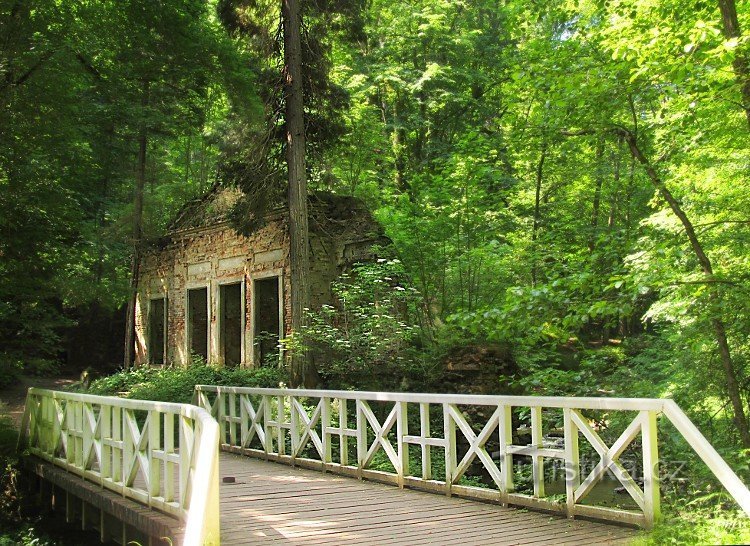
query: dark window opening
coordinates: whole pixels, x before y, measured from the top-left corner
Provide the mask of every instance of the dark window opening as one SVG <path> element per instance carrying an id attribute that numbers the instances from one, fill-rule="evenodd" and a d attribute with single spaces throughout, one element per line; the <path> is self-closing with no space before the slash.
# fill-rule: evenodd
<path id="1" fill-rule="evenodd" d="M 242 283 L 220 285 L 220 343 L 223 359 L 225 365 L 238 365 L 241 361 L 241 354 L 244 306 L 242 299 Z"/>
<path id="2" fill-rule="evenodd" d="M 208 288 L 188 289 L 188 322 L 189 344 L 190 350 L 192 354 L 202 357 L 204 361 L 208 361 Z"/>
<path id="3" fill-rule="evenodd" d="M 280 323 L 280 310 L 279 277 L 254 280 L 254 320 L 254 348 L 255 362 L 261 365 L 272 365 L 278 362 L 279 353 Z"/>
<path id="4" fill-rule="evenodd" d="M 150 364 L 163 365 L 166 359 L 165 350 L 166 326 L 166 298 L 150 299 L 149 306 L 148 353 Z"/>

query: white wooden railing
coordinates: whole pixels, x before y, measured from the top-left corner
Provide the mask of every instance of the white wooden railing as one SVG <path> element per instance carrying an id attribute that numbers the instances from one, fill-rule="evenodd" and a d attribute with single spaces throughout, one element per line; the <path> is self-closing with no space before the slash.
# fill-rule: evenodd
<path id="1" fill-rule="evenodd" d="M 570 517 L 585 516 L 651 527 L 660 515 L 659 463 L 656 420 L 661 413 L 674 425 L 746 513 L 750 514 L 750 491 L 673 401 L 656 399 L 580 398 L 459 395 L 269 389 L 208 386 L 196 386 L 194 402 L 211 413 L 220 424 L 220 445 L 223 450 L 405 486 L 565 513 Z M 608 472 L 613 475 L 632 500 L 631 507 L 597 505 L 590 493 Z M 592 410 L 604 411 L 608 422 L 619 412 L 628 425 L 610 446 L 600 437 L 601 428 L 583 413 Z M 564 472 L 564 487 L 558 496 L 546 496 L 545 459 L 558 460 Z M 513 486 L 519 470 L 512 464 L 522 456 L 531 462 L 532 486 L 525 495 Z M 487 475 L 489 488 L 461 484 L 462 478 L 476 460 Z M 444 479 L 435 479 L 431 451 L 435 448 L 443 454 Z M 628 469 L 621 458 L 630 446 L 632 461 L 639 461 L 641 484 L 634 475 L 638 469 Z M 415 446 L 420 453 L 418 469 L 410 469 L 409 446 Z M 561 439 L 549 442 L 551 422 L 562 423 Z M 393 470 L 372 470 L 373 461 L 381 450 L 380 461 L 390 463 Z M 588 472 L 583 471 L 582 454 L 591 453 L 595 460 Z M 513 439 L 521 436 L 519 432 L 529 433 L 529 444 L 516 446 Z M 497 444 L 497 451 L 491 455 L 487 443 Z M 413 428 L 409 426 L 409 412 L 414 412 Z M 520 429 L 513 426 L 522 420 L 528 425 Z"/>
<path id="2" fill-rule="evenodd" d="M 217 423 L 204 409 L 190 405 L 126 399 L 63 392 L 31 388 L 28 392 L 22 425 L 20 445 L 31 453 L 70 472 L 129 498 L 181 519 L 185 525 L 185 545 L 219 544 L 219 481 L 218 458 L 219 428 Z"/>

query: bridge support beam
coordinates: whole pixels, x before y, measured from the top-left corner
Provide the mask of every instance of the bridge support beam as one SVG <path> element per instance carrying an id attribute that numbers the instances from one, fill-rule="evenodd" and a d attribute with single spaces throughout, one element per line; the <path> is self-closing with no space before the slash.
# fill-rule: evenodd
<path id="1" fill-rule="evenodd" d="M 98 531 L 102 542 L 113 540 L 122 544 L 135 541 L 141 544 L 170 545 L 183 543 L 184 530 L 177 520 L 147 508 L 53 466 L 30 455 L 24 459 L 24 469 L 30 475 L 31 481 L 37 492 L 39 504 L 42 511 L 62 513 L 68 523 L 77 525 L 84 530 L 92 529 Z"/>

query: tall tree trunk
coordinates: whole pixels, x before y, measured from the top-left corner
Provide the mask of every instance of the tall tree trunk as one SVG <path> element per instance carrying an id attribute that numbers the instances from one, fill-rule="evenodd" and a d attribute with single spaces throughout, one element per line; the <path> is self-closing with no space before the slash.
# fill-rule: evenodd
<path id="1" fill-rule="evenodd" d="M 590 230 L 588 244 L 589 252 L 595 251 L 599 221 L 601 202 L 601 198 L 604 175 L 603 160 L 605 143 L 604 138 L 600 136 L 597 142 L 595 154 L 596 167 L 595 168 L 595 185 L 592 206 L 592 213 L 590 225 Z"/>
<path id="2" fill-rule="evenodd" d="M 546 141 L 543 141 L 539 159 L 536 167 L 535 201 L 533 217 L 532 236 L 532 268 L 531 272 L 532 280 L 532 286 L 536 286 L 538 279 L 537 240 L 541 221 L 541 193 L 544 174 L 544 165 L 546 160 L 547 150 L 547 146 Z"/>
<path id="3" fill-rule="evenodd" d="M 186 139 L 185 158 L 185 163 L 184 182 L 187 187 L 190 183 L 190 179 L 192 164 L 192 136 L 189 132 Z"/>
<path id="4" fill-rule="evenodd" d="M 109 195 L 110 182 L 113 174 L 115 124 L 114 118 L 111 116 L 103 131 L 106 136 L 105 150 L 106 158 L 104 161 L 102 177 L 99 181 L 99 188 L 100 194 L 97 202 L 96 223 L 98 231 L 97 242 L 97 260 L 95 270 L 95 280 L 97 287 L 101 284 L 104 272 L 105 252 L 105 247 L 103 233 L 105 228 L 107 215 L 107 209 L 106 205 Z"/>
<path id="5" fill-rule="evenodd" d="M 140 272 L 143 223 L 143 199 L 146 175 L 148 136 L 148 128 L 145 118 L 149 100 L 149 81 L 144 81 L 142 91 L 142 98 L 141 102 L 143 119 L 139 130 L 138 143 L 139 147 L 135 180 L 132 231 L 133 244 L 130 273 L 130 289 L 126 315 L 124 357 L 123 368 L 128 369 L 133 363 L 135 343 L 135 331 L 136 305 Z"/>
<path id="6" fill-rule="evenodd" d="M 696 234 L 692 223 L 648 159 L 644 155 L 638 146 L 635 136 L 628 131 L 623 134 L 634 158 L 643 166 L 653 185 L 669 205 L 673 213 L 677 216 L 681 223 L 708 285 L 708 295 L 711 317 L 710 322 L 718 348 L 723 370 L 727 392 L 734 412 L 734 420 L 738 430 L 744 447 L 750 448 L 750 432 L 734 364 L 732 359 L 727 337 L 725 325 L 720 315 L 721 301 L 721 295 L 716 287 L 712 263 L 703 248 Z"/>
<path id="7" fill-rule="evenodd" d="M 395 176 L 395 187 L 402 193 L 408 193 L 411 202 L 413 200 L 409 185 L 406 178 L 406 159 L 405 155 L 406 139 L 406 132 L 400 119 L 401 109 L 400 98 L 398 97 L 394 100 L 393 113 L 393 119 L 394 127 L 392 137 L 393 141 Z"/>
<path id="8" fill-rule="evenodd" d="M 305 309 L 309 308 L 310 297 L 309 276 L 309 241 L 307 187 L 305 160 L 305 142 L 301 42 L 301 17 L 299 0 L 282 0 L 282 12 L 284 33 L 285 87 L 286 158 L 288 173 L 288 191 L 289 213 L 291 282 L 291 328 L 293 334 L 297 334 L 305 323 Z M 317 382 L 317 376 L 309 354 L 303 348 L 292 352 L 290 362 L 290 383 L 292 387 L 300 386 L 313 387 Z"/>
<path id="9" fill-rule="evenodd" d="M 733 62 L 733 69 L 740 88 L 743 109 L 746 115 L 749 128 L 750 126 L 750 61 L 748 57 L 746 45 L 738 45 Z M 735 0 L 718 0 L 718 4 L 722 20 L 722 28 L 725 38 L 730 39 L 734 38 L 740 39 L 742 34 L 738 19 Z"/>
<path id="10" fill-rule="evenodd" d="M 622 138 L 619 138 L 617 147 L 612 151 L 611 158 L 613 166 L 613 187 L 612 196 L 610 202 L 610 211 L 608 217 L 607 226 L 610 231 L 614 229 L 617 219 L 619 204 L 619 199 L 621 191 L 621 168 L 623 141 Z"/>

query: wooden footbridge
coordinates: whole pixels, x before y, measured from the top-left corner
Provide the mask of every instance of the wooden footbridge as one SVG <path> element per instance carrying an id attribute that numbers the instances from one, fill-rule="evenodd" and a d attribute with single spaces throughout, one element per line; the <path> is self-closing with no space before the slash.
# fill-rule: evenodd
<path id="1" fill-rule="evenodd" d="M 103 541 L 197 545 L 204 544 L 625 544 L 634 536 L 637 527 L 650 528 L 660 517 L 659 425 L 668 423 L 682 435 L 746 513 L 750 514 L 750 492 L 674 402 L 657 399 L 579 398 L 417 394 L 196 386 L 194 405 L 174 404 L 30 389 L 22 422 L 21 447 L 28 450 L 27 465 L 38 479 L 40 501 L 86 528 L 98 529 Z"/>

